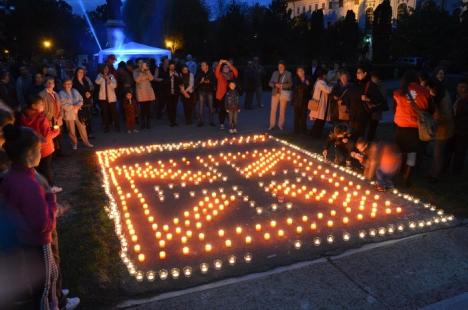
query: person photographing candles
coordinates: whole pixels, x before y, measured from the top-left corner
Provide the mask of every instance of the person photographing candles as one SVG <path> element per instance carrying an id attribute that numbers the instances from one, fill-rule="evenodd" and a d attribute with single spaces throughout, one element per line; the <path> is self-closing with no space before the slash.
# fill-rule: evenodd
<path id="1" fill-rule="evenodd" d="M 340 165 L 346 164 L 346 166 L 350 166 L 350 151 L 352 147 L 351 136 L 347 126 L 344 124 L 338 124 L 332 129 L 327 139 L 327 141 L 323 150 L 322 154 L 326 160 L 327 158 L 329 149 L 333 148 L 334 154 L 334 163 Z"/>

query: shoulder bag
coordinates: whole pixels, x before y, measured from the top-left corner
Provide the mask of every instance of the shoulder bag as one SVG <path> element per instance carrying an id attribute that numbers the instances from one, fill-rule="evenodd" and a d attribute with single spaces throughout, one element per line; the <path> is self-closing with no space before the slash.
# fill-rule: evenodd
<path id="1" fill-rule="evenodd" d="M 436 131 L 436 124 L 433 118 L 429 112 L 422 110 L 418 108 L 414 99 L 410 92 L 408 91 L 407 95 L 409 99 L 412 108 L 417 115 L 418 123 L 418 127 L 419 139 L 426 142 L 434 139 Z"/>

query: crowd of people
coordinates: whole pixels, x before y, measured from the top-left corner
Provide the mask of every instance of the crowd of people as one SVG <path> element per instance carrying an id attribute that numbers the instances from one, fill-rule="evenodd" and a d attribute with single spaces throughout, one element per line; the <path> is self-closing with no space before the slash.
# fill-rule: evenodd
<path id="1" fill-rule="evenodd" d="M 0 144 L 2 148 L 0 154 L 0 235 L 1 283 L 14 283 L 0 299 L 7 301 L 9 296 L 16 296 L 13 302 L 28 303 L 33 308 L 72 309 L 78 305 L 79 298 L 67 298 L 68 290 L 62 288 L 56 224 L 58 211 L 57 196 L 63 189 L 53 182 L 52 160 L 64 154 L 66 132 L 72 150 L 77 150 L 80 140 L 84 147 L 93 148 L 91 141 L 96 130 L 92 119 L 100 115 L 103 132 L 120 131 L 123 119 L 127 134 L 134 134 L 151 128 L 153 118 L 161 119 L 166 112 L 169 126 L 178 126 L 178 102 L 183 105 L 183 120 L 186 125 L 211 126 L 237 134 L 240 107 L 246 110 L 254 109 L 254 97 L 257 108 L 264 108 L 263 95 L 265 85 L 272 89 L 268 130 L 286 130 L 287 106 L 292 104 L 294 112 L 293 126 L 295 134 L 310 134 L 312 139 L 321 139 L 325 128 L 331 127 L 322 151 L 323 156 L 336 164 L 362 170 L 367 179 L 376 179 L 377 190 L 384 191 L 393 188 L 395 176 L 400 173 L 403 186 L 409 186 L 414 168 L 429 150 L 432 155 L 432 164 L 428 177 L 431 182 L 437 182 L 445 171 L 451 170 L 455 174 L 462 174 L 468 141 L 468 79 L 459 80 L 454 96 L 445 79 L 445 70 L 439 67 L 433 75 L 422 72 L 418 74 L 410 70 L 403 75 L 400 87 L 389 96 L 379 72 L 370 70 L 367 64 L 359 64 L 352 70 L 345 65 L 324 66 L 314 62 L 311 69 L 299 65 L 293 73 L 287 70 L 286 62 L 280 61 L 268 82 L 264 84 L 266 74 L 257 57 L 249 61 L 241 73 L 232 60 L 223 59 L 211 64 L 202 60 L 198 65 L 189 54 L 184 61 L 162 60 L 158 66 L 153 59 L 138 59 L 121 62 L 115 68 L 116 57 L 112 54 L 99 67 L 95 78 L 90 77 L 86 67 L 77 67 L 71 76 L 60 74 L 50 65 L 43 66 L 32 75 L 30 66 L 19 66 L 16 81 L 8 70 L 0 70 Z M 378 139 L 377 130 L 384 112 L 393 109 L 394 115 L 394 141 Z M 393 105 L 387 101 L 392 96 Z"/>

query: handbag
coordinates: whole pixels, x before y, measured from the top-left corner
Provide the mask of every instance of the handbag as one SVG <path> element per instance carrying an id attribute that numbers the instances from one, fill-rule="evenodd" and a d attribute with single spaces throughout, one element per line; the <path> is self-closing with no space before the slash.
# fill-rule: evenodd
<path id="1" fill-rule="evenodd" d="M 418 122 L 418 127 L 419 139 L 424 142 L 429 141 L 434 139 L 436 132 L 436 124 L 431 114 L 426 111 L 422 110 L 418 108 L 413 97 L 409 91 L 408 91 L 407 95 L 410 101 L 410 104 L 417 116 Z"/>
<path id="2" fill-rule="evenodd" d="M 322 94 L 322 92 L 321 90 L 318 100 L 313 98 L 308 101 L 308 110 L 312 111 L 310 112 L 314 112 L 318 111 Z"/>

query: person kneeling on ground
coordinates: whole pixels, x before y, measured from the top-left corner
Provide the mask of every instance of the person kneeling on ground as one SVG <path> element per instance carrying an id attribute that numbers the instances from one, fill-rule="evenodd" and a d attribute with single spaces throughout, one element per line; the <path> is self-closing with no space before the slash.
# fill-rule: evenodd
<path id="1" fill-rule="evenodd" d="M 394 188 L 393 178 L 400 168 L 401 164 L 401 154 L 395 145 L 382 142 L 369 144 L 365 139 L 358 139 L 355 146 L 355 150 L 351 152 L 350 156 L 354 159 L 358 161 L 361 166 L 364 170 L 364 175 L 366 179 L 371 180 L 375 178 L 377 183 L 376 190 L 383 191 Z"/>
<path id="2" fill-rule="evenodd" d="M 334 154 L 334 163 L 340 165 L 346 164 L 346 166 L 350 166 L 350 152 L 352 147 L 351 136 L 347 126 L 344 124 L 338 124 L 332 129 L 327 139 L 326 144 L 322 153 L 325 159 L 327 159 L 329 149 L 333 146 Z"/>
<path id="3" fill-rule="evenodd" d="M 238 114 L 240 110 L 240 97 L 238 92 L 236 88 L 236 84 L 234 81 L 230 81 L 228 84 L 229 89 L 226 94 L 225 99 L 225 109 L 229 116 L 229 127 L 230 125 L 229 133 L 237 133 L 237 124 Z"/>

